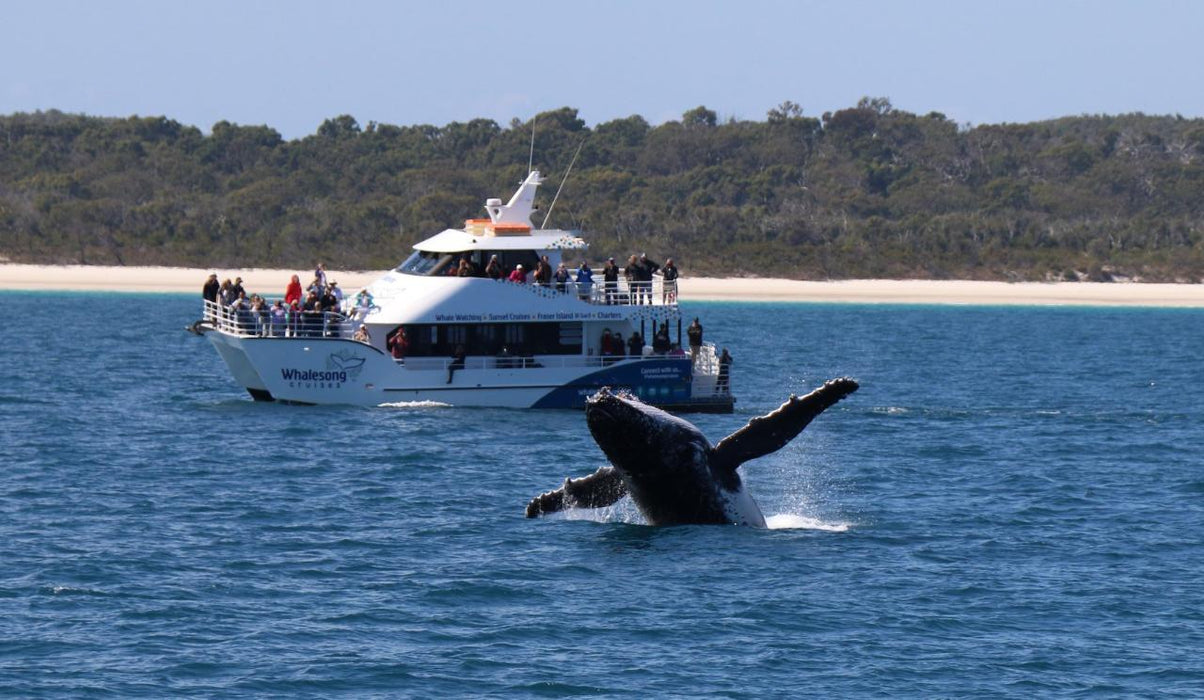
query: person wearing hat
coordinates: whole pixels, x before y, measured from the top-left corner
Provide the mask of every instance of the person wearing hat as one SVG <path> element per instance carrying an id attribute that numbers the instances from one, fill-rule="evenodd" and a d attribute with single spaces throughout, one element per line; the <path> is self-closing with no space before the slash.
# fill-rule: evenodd
<path id="1" fill-rule="evenodd" d="M 245 290 L 242 284 L 243 280 L 241 277 L 236 277 L 230 291 L 231 295 L 235 300 L 245 295 Z"/>
<path id="2" fill-rule="evenodd" d="M 524 284 L 526 283 L 526 274 L 522 264 L 518 264 L 508 277 L 508 280 L 515 283 Z"/>
<path id="3" fill-rule="evenodd" d="M 342 290 L 338 286 L 337 281 L 331 281 L 329 285 L 331 295 L 336 301 L 339 308 L 341 308 L 344 297 Z"/>
<path id="4" fill-rule="evenodd" d="M 609 257 L 604 267 L 603 272 L 605 299 L 606 304 L 613 304 L 618 290 L 618 286 L 619 268 L 616 266 L 614 257 Z"/>

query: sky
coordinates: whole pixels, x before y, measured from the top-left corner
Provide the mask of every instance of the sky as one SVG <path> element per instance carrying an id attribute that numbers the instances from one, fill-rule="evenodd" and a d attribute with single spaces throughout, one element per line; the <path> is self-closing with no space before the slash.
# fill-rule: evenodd
<path id="1" fill-rule="evenodd" d="M 209 132 L 215 122 L 271 126 L 289 140 L 310 135 L 328 118 L 350 113 L 359 123 L 435 124 L 489 117 L 504 126 L 550 109 L 574 107 L 589 126 L 636 114 L 658 125 L 702 104 L 723 118 L 763 120 L 769 110 L 789 99 L 811 116 L 852 106 L 863 96 L 886 97 L 899 109 L 921 114 L 937 111 L 962 124 L 1038 121 L 1063 116 L 1141 112 L 1204 118 L 1204 1 L 1184 0 L 933 0 L 889 1 L 657 0 L 482 2 L 475 1 L 293 0 L 153 0 L 0 0 L 0 115 L 51 109 L 98 116 L 164 116 Z"/>

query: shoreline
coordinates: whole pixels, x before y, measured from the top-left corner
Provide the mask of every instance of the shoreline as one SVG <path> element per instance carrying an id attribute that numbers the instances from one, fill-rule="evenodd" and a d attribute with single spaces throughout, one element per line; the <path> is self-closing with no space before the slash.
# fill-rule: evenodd
<path id="1" fill-rule="evenodd" d="M 806 281 L 762 278 L 718 278 L 684 277 L 679 282 L 683 301 L 807 302 L 824 303 L 990 305 L 1129 306 L 1204 308 L 1204 284 L 1053 282 L 1020 282 L 897 280 Z M 162 267 L 59 266 L 0 263 L 0 291 L 91 291 L 198 294 L 210 271 L 222 278 L 241 276 L 247 289 L 270 298 L 281 296 L 292 274 L 298 274 L 306 284 L 309 271 L 262 269 L 233 270 Z M 352 293 L 382 275 L 384 271 L 331 271 L 328 278 L 338 281 L 345 292 Z"/>

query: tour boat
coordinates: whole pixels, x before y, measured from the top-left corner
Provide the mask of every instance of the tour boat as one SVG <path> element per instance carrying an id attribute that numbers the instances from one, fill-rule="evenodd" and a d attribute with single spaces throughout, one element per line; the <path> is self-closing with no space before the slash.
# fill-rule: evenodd
<path id="1" fill-rule="evenodd" d="M 430 401 L 457 406 L 579 408 L 602 386 L 628 390 L 649 404 L 676 411 L 730 412 L 734 406 L 726 368 L 710 342 L 694 350 L 684 338 L 675 282 L 654 275 L 653 281 L 604 283 L 602 268 L 593 270 L 594 282 L 577 285 L 574 275 L 564 284 L 489 278 L 483 273 L 494 256 L 507 274 L 519 266 L 532 273 L 545 255 L 553 271 L 566 256 L 581 260 L 588 245 L 576 232 L 531 227 L 535 193 L 543 179 L 532 170 L 506 205 L 496 198 L 485 201 L 488 218 L 467 220 L 463 229 L 447 229 L 416 244 L 410 257 L 356 294 L 344 298 L 339 314 L 293 314 L 283 324 L 266 312 L 237 311 L 206 300 L 203 319 L 191 329 L 209 339 L 239 384 L 256 400 L 308 404 L 378 405 Z M 675 343 L 671 352 L 653 351 L 650 341 L 664 323 Z M 399 329 L 405 330 L 406 346 L 396 353 L 391 341 Z M 636 331 L 645 342 L 636 352 L 628 352 L 628 341 Z M 468 261 L 469 275 L 454 275 L 463 260 Z M 613 353 L 616 338 L 622 354 Z"/>

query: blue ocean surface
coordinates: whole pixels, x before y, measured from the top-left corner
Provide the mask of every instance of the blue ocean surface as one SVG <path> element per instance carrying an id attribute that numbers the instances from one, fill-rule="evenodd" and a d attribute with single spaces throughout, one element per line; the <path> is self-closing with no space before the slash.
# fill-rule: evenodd
<path id="1" fill-rule="evenodd" d="M 0 421 L 5 467 L 0 472 L 0 694 L 18 697 L 384 697 L 495 696 L 515 697 L 1204 696 L 1204 312 L 1188 310 L 686 303 L 686 317 L 701 316 L 707 339 L 731 349 L 737 414 L 689 416 L 714 441 L 830 377 L 853 375 L 862 389 L 818 418 L 795 442 L 740 469 L 773 526 L 767 530 L 730 526 L 648 527 L 627 501 L 603 511 L 528 520 L 522 512 L 529 497 L 606 463 L 579 412 L 467 409 L 412 404 L 372 409 L 255 404 L 233 381 L 209 343 L 182 330 L 198 315 L 200 300 L 187 295 L 0 293 L 13 324 L 0 350 Z"/>

